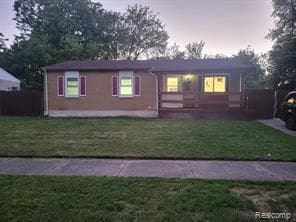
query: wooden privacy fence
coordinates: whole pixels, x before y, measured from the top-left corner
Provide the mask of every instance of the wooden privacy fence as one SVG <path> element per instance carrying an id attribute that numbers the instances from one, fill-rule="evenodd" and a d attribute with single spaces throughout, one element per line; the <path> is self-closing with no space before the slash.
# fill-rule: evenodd
<path id="1" fill-rule="evenodd" d="M 276 90 L 268 89 L 250 89 L 245 91 L 245 105 L 244 105 L 246 113 L 250 116 L 256 118 L 267 118 L 280 117 L 281 115 L 281 104 L 283 103 L 286 96 L 291 90 L 286 90 L 280 89 Z"/>
<path id="2" fill-rule="evenodd" d="M 36 116 L 41 115 L 43 111 L 42 104 L 43 99 L 42 92 L 38 91 L 10 91 L 8 92 L 4 91 L 0 91 L 0 115 L 19 116 Z"/>
<path id="3" fill-rule="evenodd" d="M 275 94 L 275 90 L 257 89 L 250 89 L 243 93 L 244 97 L 243 112 L 246 113 L 249 117 L 256 118 L 271 118 L 275 115 L 278 118 L 281 114 L 281 105 L 285 97 L 291 90 L 277 90 Z M 42 115 L 43 111 L 43 93 L 39 91 L 12 91 L 8 92 L 4 91 L 0 91 L 0 115 L 23 116 L 37 116 Z"/>
<path id="4" fill-rule="evenodd" d="M 271 118 L 273 117 L 274 95 L 274 90 L 264 89 L 247 89 L 245 93 L 245 109 L 248 115 L 255 118 Z"/>

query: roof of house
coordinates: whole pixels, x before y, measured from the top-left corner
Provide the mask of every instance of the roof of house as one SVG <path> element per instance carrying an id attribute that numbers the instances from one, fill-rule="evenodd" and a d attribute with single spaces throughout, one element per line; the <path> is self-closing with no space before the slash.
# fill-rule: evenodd
<path id="1" fill-rule="evenodd" d="M 104 71 L 127 70 L 150 70 L 154 72 L 184 72 L 210 70 L 218 70 L 241 69 L 254 69 L 254 66 L 242 64 L 232 59 L 184 59 L 186 60 L 178 59 L 171 60 L 165 59 L 160 59 L 156 60 L 95 60 L 91 61 L 85 60 L 73 60 L 67 61 L 60 63 L 47 66 L 42 68 L 48 71 L 54 71 L 77 70 L 97 70 Z"/>
<path id="2" fill-rule="evenodd" d="M 4 80 L 16 82 L 20 82 L 21 81 L 16 78 L 11 74 L 7 72 L 7 71 L 0 67 L 0 80 Z"/>

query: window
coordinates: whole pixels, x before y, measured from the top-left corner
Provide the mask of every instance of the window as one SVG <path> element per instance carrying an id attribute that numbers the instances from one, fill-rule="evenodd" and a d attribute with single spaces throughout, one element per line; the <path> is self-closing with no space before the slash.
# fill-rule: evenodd
<path id="1" fill-rule="evenodd" d="M 168 77 L 167 80 L 167 92 L 177 92 L 178 90 L 178 77 Z"/>
<path id="2" fill-rule="evenodd" d="M 78 96 L 78 78 L 67 78 L 67 95 L 70 96 Z"/>
<path id="3" fill-rule="evenodd" d="M 119 73 L 119 95 L 122 97 L 132 97 L 133 95 L 133 72 L 130 72 L 124 71 Z"/>
<path id="4" fill-rule="evenodd" d="M 214 91 L 213 78 L 214 77 L 205 77 L 204 80 L 204 92 L 212 92 Z"/>
<path id="5" fill-rule="evenodd" d="M 120 95 L 127 96 L 132 96 L 132 78 L 128 77 L 122 77 L 120 80 Z"/>
<path id="6" fill-rule="evenodd" d="M 66 72 L 65 73 L 65 96 L 68 97 L 79 97 L 79 72 L 77 71 L 68 71 Z"/>
<path id="7" fill-rule="evenodd" d="M 204 77 L 204 92 L 226 92 L 226 77 L 224 76 L 208 76 Z"/>

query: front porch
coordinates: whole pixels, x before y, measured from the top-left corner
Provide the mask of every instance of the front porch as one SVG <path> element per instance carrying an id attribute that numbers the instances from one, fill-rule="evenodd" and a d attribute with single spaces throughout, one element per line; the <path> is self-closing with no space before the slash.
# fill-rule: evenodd
<path id="1" fill-rule="evenodd" d="M 183 112 L 212 112 L 210 113 L 216 112 L 241 111 L 244 109 L 244 96 L 243 92 L 244 86 L 241 73 L 213 73 L 211 74 L 165 74 L 160 76 L 159 87 L 159 108 L 160 112 L 164 112 L 177 111 L 178 113 Z"/>
<path id="2" fill-rule="evenodd" d="M 236 109 L 240 109 L 244 107 L 244 103 L 241 92 L 232 93 L 214 94 L 193 93 L 185 92 L 160 92 L 159 97 L 159 108 L 163 110 L 177 110 L 175 109 L 182 110 L 186 109 L 193 110 L 211 110 L 216 109 L 223 110 Z"/>

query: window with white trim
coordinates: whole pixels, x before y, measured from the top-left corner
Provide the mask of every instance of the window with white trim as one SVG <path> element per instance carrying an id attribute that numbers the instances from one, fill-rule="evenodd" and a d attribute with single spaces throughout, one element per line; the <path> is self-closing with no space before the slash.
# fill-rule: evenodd
<path id="1" fill-rule="evenodd" d="M 68 97 L 79 97 L 79 72 L 75 71 L 68 71 L 70 72 L 65 72 L 65 92 L 66 92 L 65 96 Z"/>
<path id="2" fill-rule="evenodd" d="M 131 71 L 121 71 L 123 72 L 119 72 L 119 96 L 122 97 L 132 97 L 133 95 L 133 72 Z"/>
<path id="3" fill-rule="evenodd" d="M 76 78 L 67 78 L 67 95 L 70 96 L 78 96 L 78 79 Z"/>

